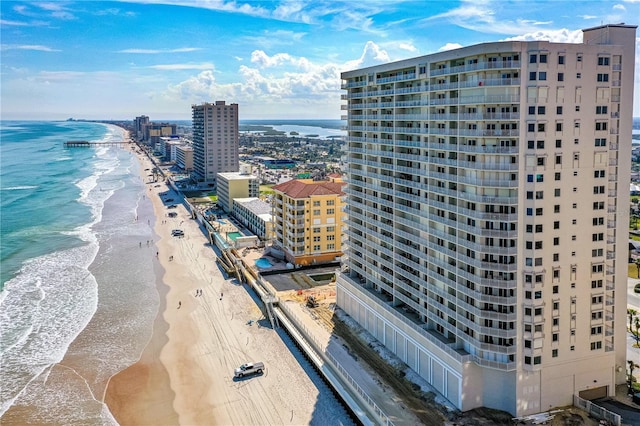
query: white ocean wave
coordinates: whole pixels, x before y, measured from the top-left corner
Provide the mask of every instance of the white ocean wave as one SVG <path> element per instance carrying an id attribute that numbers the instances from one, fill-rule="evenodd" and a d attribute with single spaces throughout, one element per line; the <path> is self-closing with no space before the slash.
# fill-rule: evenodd
<path id="1" fill-rule="evenodd" d="M 21 190 L 34 189 L 38 188 L 38 186 L 30 185 L 24 185 L 22 186 L 16 186 L 10 187 L 0 188 L 0 191 L 12 191 Z"/>

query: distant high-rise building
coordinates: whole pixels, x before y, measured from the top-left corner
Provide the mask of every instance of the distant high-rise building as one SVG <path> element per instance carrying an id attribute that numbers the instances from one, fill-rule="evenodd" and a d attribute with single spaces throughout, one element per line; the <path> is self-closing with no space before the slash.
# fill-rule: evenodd
<path id="1" fill-rule="evenodd" d="M 151 122 L 144 125 L 143 130 L 143 141 L 155 149 L 156 145 L 160 143 L 160 137 L 170 137 L 177 134 L 177 125 L 170 123 L 157 123 Z"/>
<path id="2" fill-rule="evenodd" d="M 337 281 L 337 304 L 461 410 L 484 406 L 521 416 L 572 404 L 574 395 L 590 398 L 615 394 L 615 386 L 625 381 L 626 351 L 626 310 L 630 163 L 636 26 L 620 24 L 584 29 L 582 44 L 514 41 L 487 43 L 342 73 L 347 103 L 348 259 Z"/>
<path id="3" fill-rule="evenodd" d="M 192 176 L 196 182 L 214 185 L 216 180 L 216 174 L 224 172 L 239 172 L 239 142 L 238 119 L 238 104 L 225 105 L 225 101 L 217 101 L 213 103 L 204 103 L 200 105 L 192 105 L 193 134 L 194 166 Z"/>
<path id="4" fill-rule="evenodd" d="M 150 120 L 148 116 L 142 115 L 143 116 L 139 116 L 134 119 L 134 126 L 135 136 L 138 141 L 142 140 L 144 136 L 144 130 L 146 125 L 149 124 Z"/>

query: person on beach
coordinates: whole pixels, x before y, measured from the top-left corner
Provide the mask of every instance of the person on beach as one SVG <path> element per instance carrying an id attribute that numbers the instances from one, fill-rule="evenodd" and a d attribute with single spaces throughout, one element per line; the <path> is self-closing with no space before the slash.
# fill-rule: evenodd
<path id="1" fill-rule="evenodd" d="M 177 309 L 180 309 L 181 307 L 181 301 L 179 301 Z"/>
<path id="2" fill-rule="evenodd" d="M 221 293 L 220 298 L 221 301 L 223 297 L 223 293 Z"/>

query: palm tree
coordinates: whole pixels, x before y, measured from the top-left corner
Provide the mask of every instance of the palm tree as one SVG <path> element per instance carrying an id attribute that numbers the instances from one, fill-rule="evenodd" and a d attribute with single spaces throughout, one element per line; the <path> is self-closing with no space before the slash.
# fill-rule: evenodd
<path id="1" fill-rule="evenodd" d="M 634 377 L 633 373 L 635 368 L 640 367 L 640 365 L 636 364 L 633 360 L 628 360 L 627 362 L 629 366 L 628 385 L 629 389 L 629 393 L 631 393 L 631 388 L 634 381 Z"/>
<path id="2" fill-rule="evenodd" d="M 634 321 L 635 331 L 634 336 L 636 340 L 636 346 L 640 346 L 640 317 L 636 316 Z"/>
<path id="3" fill-rule="evenodd" d="M 628 316 L 629 314 L 629 329 L 631 332 L 632 328 L 633 320 L 634 318 L 638 313 L 635 309 L 628 308 L 627 311 Z"/>

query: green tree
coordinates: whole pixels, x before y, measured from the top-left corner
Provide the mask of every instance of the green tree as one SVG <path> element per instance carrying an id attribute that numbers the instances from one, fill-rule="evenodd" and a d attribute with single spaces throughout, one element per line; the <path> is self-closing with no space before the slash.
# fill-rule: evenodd
<path id="1" fill-rule="evenodd" d="M 636 340 L 636 345 L 639 346 L 640 346 L 640 317 L 636 316 L 634 320 L 634 322 L 635 332 L 633 333 Z"/>

